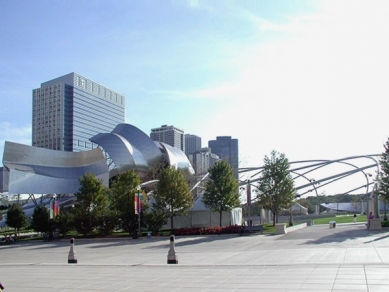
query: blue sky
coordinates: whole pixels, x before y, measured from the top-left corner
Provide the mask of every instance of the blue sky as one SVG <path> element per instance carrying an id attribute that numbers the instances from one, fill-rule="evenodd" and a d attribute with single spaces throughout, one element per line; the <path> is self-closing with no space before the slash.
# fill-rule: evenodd
<path id="1" fill-rule="evenodd" d="M 136 126 L 149 135 L 150 129 L 166 124 L 181 128 L 187 133 L 201 135 L 203 147 L 217 136 L 231 136 L 239 140 L 241 166 L 260 166 L 273 149 L 283 153 L 292 161 L 314 159 L 335 159 L 348 156 L 381 153 L 388 136 L 387 112 L 389 107 L 389 43 L 387 39 L 389 27 L 389 3 L 385 1 L 248 1 L 217 0 L 167 1 L 42 1 L 12 1 L 0 0 L 0 154 L 6 141 L 31 144 L 31 115 L 32 89 L 40 87 L 40 83 L 72 72 L 76 72 L 126 96 L 126 122 Z"/>

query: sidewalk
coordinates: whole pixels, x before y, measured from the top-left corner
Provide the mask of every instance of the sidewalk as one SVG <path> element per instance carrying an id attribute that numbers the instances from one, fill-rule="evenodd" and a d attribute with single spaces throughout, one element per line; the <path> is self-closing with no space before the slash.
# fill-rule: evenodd
<path id="1" fill-rule="evenodd" d="M 163 237 L 132 239 L 112 239 L 76 240 L 75 247 L 78 264 L 68 264 L 69 241 L 51 242 L 32 242 L 0 247 L 1 264 L 0 268 L 1 280 L 7 292 L 20 291 L 93 291 L 99 290 L 114 291 L 219 291 L 324 291 L 389 291 L 389 231 L 367 231 L 363 224 L 337 224 L 336 228 L 330 230 L 327 225 L 310 227 L 283 235 L 264 235 L 242 236 L 232 235 L 210 236 L 176 237 L 175 250 L 178 261 L 178 265 L 167 265 L 167 256 L 170 244 L 168 237 Z"/>

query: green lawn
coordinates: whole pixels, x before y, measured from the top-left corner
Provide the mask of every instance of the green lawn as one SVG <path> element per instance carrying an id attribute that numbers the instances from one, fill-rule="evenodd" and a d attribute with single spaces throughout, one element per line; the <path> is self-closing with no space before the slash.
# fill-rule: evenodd
<path id="1" fill-rule="evenodd" d="M 338 215 L 340 216 L 336 216 L 323 218 L 314 219 L 314 225 L 327 224 L 329 224 L 329 221 L 336 221 L 336 223 L 352 223 L 353 221 L 353 215 Z M 357 218 L 357 222 L 367 222 L 367 216 L 365 215 L 358 215 Z"/>

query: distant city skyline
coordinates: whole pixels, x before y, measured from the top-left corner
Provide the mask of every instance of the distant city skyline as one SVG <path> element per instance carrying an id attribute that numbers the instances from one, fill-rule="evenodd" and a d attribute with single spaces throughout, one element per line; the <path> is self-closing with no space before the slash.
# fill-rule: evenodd
<path id="1" fill-rule="evenodd" d="M 389 101 L 389 53 L 389 44 L 385 37 L 389 24 L 389 2 L 378 0 L 313 1 L 299 0 L 286 3 L 282 1 L 209 1 L 205 0 L 161 1 L 72 1 L 0 1 L 0 38 L 5 45 L 0 47 L 0 140 L 0 153 L 4 152 L 4 142 L 9 141 L 32 145 L 32 104 L 31 91 L 44 81 L 75 71 L 126 96 L 125 122 L 134 125 L 146 133 L 158 125 L 177 125 L 185 132 L 201 136 L 203 144 L 219 136 L 229 136 L 239 139 L 239 163 L 241 167 L 256 167 L 262 165 L 264 157 L 274 150 L 283 153 L 291 161 L 322 159 L 331 160 L 357 155 L 380 154 L 389 135 L 385 119 Z M 341 193 L 350 190 L 356 184 L 363 184 L 364 176 L 360 174 L 355 181 L 348 183 L 344 181 L 320 188 L 328 194 Z"/>

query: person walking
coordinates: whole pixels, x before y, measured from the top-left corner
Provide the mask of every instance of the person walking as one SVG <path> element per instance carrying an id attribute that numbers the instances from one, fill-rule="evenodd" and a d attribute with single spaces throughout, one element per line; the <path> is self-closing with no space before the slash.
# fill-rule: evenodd
<path id="1" fill-rule="evenodd" d="M 368 217 L 367 229 L 368 228 L 370 228 L 370 222 L 373 218 L 374 220 L 374 216 L 371 211 Z"/>
<path id="2" fill-rule="evenodd" d="M 353 218 L 354 223 L 356 223 L 356 217 L 357 217 L 356 213 L 354 213 Z"/>

